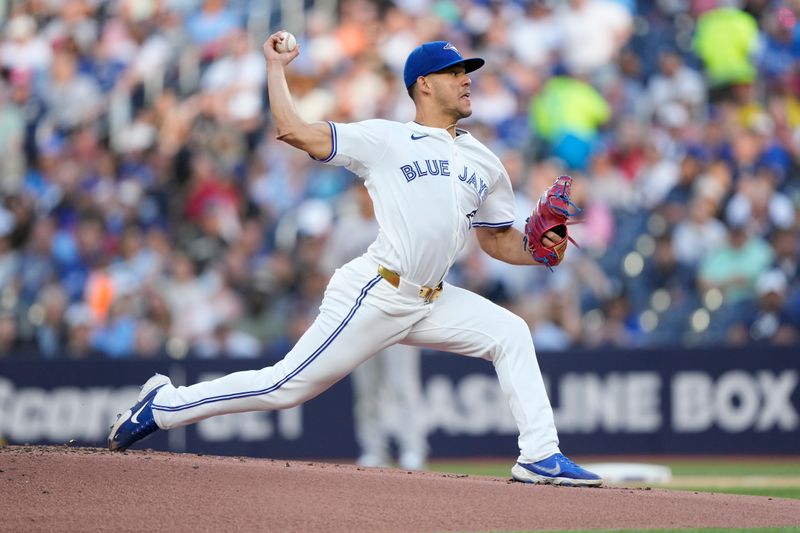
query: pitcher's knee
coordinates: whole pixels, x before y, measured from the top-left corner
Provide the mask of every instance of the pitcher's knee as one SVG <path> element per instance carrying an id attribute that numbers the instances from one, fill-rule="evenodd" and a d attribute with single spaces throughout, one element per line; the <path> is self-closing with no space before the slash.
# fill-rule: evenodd
<path id="1" fill-rule="evenodd" d="M 514 353 L 522 351 L 533 351 L 533 346 L 530 328 L 524 320 L 516 315 L 508 313 L 503 322 L 502 327 L 498 327 L 491 336 L 491 343 L 488 347 L 491 359 L 493 360 L 505 353 Z"/>
<path id="2" fill-rule="evenodd" d="M 530 327 L 525 320 L 520 317 L 516 316 L 509 326 L 508 342 L 512 344 L 516 347 L 532 348 L 533 344 L 532 335 Z"/>

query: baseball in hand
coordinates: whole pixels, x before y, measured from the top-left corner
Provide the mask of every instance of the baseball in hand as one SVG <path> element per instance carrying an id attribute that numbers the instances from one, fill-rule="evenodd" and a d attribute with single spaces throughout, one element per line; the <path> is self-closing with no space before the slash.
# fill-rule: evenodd
<path id="1" fill-rule="evenodd" d="M 275 46 L 275 50 L 280 53 L 292 52 L 296 46 L 296 38 L 292 33 L 288 32 L 282 32 L 280 38 L 277 42 Z"/>

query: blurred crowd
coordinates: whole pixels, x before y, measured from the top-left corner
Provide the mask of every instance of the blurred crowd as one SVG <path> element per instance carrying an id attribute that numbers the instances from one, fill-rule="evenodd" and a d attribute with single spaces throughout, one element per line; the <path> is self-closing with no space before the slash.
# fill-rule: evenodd
<path id="1" fill-rule="evenodd" d="M 360 183 L 344 169 L 322 165 L 276 140 L 269 118 L 261 43 L 273 30 L 285 26 L 297 35 L 302 55 L 288 68 L 298 111 L 308 120 L 414 119 L 401 74 L 407 53 L 424 40 L 450 40 L 466 56 L 485 57 L 487 66 L 472 74 L 473 116 L 461 124 L 502 158 L 517 192 L 518 224 L 523 225 L 541 191 L 563 172 L 573 175 L 584 222 L 571 228 L 577 242 L 558 269 L 514 267 L 490 259 L 471 242 L 448 278 L 505 305 L 528 320 L 538 350 L 597 348 L 800 343 L 799 227 L 800 185 L 800 0 L 483 0 L 307 1 L 289 18 L 285 1 L 264 11 L 263 2 L 237 0 L 12 0 L 1 3 L 0 167 L 0 357 L 85 358 L 283 356 L 314 318 L 330 273 L 321 260 L 327 239 L 344 216 L 358 209 Z"/>

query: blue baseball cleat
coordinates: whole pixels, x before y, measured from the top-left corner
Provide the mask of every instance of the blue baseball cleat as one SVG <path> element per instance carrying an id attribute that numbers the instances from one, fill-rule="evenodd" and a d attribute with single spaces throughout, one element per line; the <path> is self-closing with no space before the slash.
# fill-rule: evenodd
<path id="1" fill-rule="evenodd" d="M 511 472 L 514 480 L 526 483 L 562 485 L 567 486 L 601 486 L 602 478 L 596 474 L 582 468 L 571 461 L 561 453 L 557 453 L 535 463 L 518 463 L 513 466 Z"/>
<path id="2" fill-rule="evenodd" d="M 123 451 L 136 442 L 143 439 L 159 429 L 154 419 L 151 407 L 154 398 L 158 390 L 165 385 L 171 383 L 167 376 L 155 374 L 142 387 L 135 405 L 117 417 L 116 421 L 111 428 L 108 440 L 108 448 L 112 451 Z"/>

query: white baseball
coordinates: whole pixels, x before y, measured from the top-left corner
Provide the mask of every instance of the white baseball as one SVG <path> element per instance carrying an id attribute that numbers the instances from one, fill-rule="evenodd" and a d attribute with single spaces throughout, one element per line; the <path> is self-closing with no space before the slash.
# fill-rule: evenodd
<path id="1" fill-rule="evenodd" d="M 282 32 L 280 39 L 276 42 L 275 48 L 277 52 L 282 53 L 291 52 L 296 46 L 296 38 L 292 33 L 288 32 Z"/>

